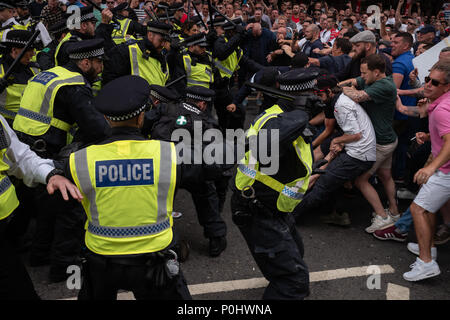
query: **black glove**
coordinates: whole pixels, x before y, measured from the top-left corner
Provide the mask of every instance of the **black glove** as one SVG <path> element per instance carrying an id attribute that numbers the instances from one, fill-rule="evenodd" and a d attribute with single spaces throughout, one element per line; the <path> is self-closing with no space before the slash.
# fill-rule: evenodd
<path id="1" fill-rule="evenodd" d="M 206 36 L 208 43 L 210 43 L 212 46 L 214 43 L 218 38 L 217 34 L 216 34 L 215 30 L 208 32 L 208 34 Z"/>
<path id="2" fill-rule="evenodd" d="M 7 88 L 8 84 L 8 83 L 7 79 L 1 78 L 0 81 L 0 93 L 1 93 Z"/>

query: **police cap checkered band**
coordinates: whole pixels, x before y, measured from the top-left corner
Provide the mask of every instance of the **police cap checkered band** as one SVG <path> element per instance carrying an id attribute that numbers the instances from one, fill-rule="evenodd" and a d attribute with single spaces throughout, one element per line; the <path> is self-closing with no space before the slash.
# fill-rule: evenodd
<path id="1" fill-rule="evenodd" d="M 170 31 L 166 29 L 162 29 L 155 27 L 150 26 L 149 28 L 148 26 L 148 31 L 165 35 L 169 35 Z"/>
<path id="2" fill-rule="evenodd" d="M 104 55 L 104 48 L 100 48 L 91 51 L 83 52 L 78 52 L 70 53 L 69 56 L 70 59 L 79 60 L 92 58 L 97 57 Z"/>
<path id="3" fill-rule="evenodd" d="M 316 81 L 314 79 L 306 82 L 294 84 L 280 84 L 280 90 L 285 91 L 291 92 L 298 91 L 302 91 L 312 89 L 316 86 L 315 85 Z"/>
<path id="4" fill-rule="evenodd" d="M 164 97 L 154 90 L 151 90 L 150 93 L 150 95 L 156 99 L 161 101 L 162 102 L 167 103 L 170 101 Z"/>
<path id="5" fill-rule="evenodd" d="M 138 109 L 128 114 L 119 116 L 107 116 L 107 118 L 114 122 L 125 121 L 133 118 L 137 116 L 146 109 L 147 105 L 148 104 L 145 104 Z"/>
<path id="6" fill-rule="evenodd" d="M 212 97 L 207 97 L 194 94 L 188 92 L 187 94 L 186 92 L 186 98 L 189 98 L 194 100 L 203 101 L 212 101 Z"/>
<path id="7" fill-rule="evenodd" d="M 12 9 L 14 9 L 12 8 L 14 7 L 9 4 L 4 2 L 0 2 L 0 10 L 7 8 Z"/>
<path id="8" fill-rule="evenodd" d="M 91 20 L 96 20 L 95 15 L 94 17 L 94 13 L 91 12 L 81 16 L 80 19 L 81 22 L 83 22 Z"/>
<path id="9" fill-rule="evenodd" d="M 12 39 L 5 39 L 5 40 L 1 42 L 4 44 L 17 45 L 21 45 L 25 46 L 27 43 L 27 41 L 23 41 Z"/>
<path id="10" fill-rule="evenodd" d="M 207 46 L 207 41 L 206 37 L 202 37 L 202 38 L 187 42 L 186 41 L 186 46 L 200 45 L 200 46 L 204 45 L 202 46 Z"/>

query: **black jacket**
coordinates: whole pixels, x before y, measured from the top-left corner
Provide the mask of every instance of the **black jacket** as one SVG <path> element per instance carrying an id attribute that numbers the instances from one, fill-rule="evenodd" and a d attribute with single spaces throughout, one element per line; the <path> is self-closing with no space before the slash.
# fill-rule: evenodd
<path id="1" fill-rule="evenodd" d="M 53 40 L 50 44 L 37 54 L 36 60 L 42 70 L 47 70 L 53 68 L 55 65 L 55 57 L 56 49 L 59 44 L 59 41 L 55 40 Z"/>

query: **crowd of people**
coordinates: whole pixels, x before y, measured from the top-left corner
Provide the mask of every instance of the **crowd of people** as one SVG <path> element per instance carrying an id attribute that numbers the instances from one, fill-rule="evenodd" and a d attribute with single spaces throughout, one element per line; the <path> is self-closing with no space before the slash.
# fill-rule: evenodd
<path id="1" fill-rule="evenodd" d="M 227 248 L 227 227 L 222 216 L 228 190 L 232 191 L 231 204 L 232 216 L 262 273 L 270 282 L 263 299 L 302 299 L 309 295 L 308 269 L 303 259 L 303 244 L 294 223 L 301 224 L 302 216 L 323 213 L 322 222 L 342 226 L 351 225 L 349 213 L 337 210 L 336 204 L 342 195 L 355 197 L 357 189 L 373 209 L 365 231 L 380 240 L 406 241 L 413 227 L 418 241 L 408 243 L 407 249 L 419 256 L 402 278 L 412 282 L 440 275 L 436 246 L 450 241 L 450 66 L 449 21 L 441 7 L 430 8 L 421 1 L 340 1 L 214 0 L 210 1 L 94 0 L 27 0 L 21 1 L 0 1 L 1 42 L 0 117 L 1 122 L 0 193 L 0 230 L 2 254 L 9 261 L 0 265 L 0 298 L 38 299 L 17 251 L 23 244 L 31 218 L 37 221 L 30 249 L 30 266 L 50 265 L 49 281 L 60 282 L 67 278 L 66 268 L 83 260 L 84 280 L 79 299 L 114 299 L 119 288 L 131 289 L 139 299 L 190 299 L 190 295 L 178 264 L 174 270 L 168 264 L 185 259 L 188 248 L 171 230 L 176 213 L 172 211 L 176 186 L 190 191 L 212 257 L 218 256 Z M 246 137 L 259 136 L 262 129 L 279 130 L 280 170 L 275 174 L 264 174 L 265 165 L 251 147 L 234 165 L 177 165 L 171 133 L 180 128 L 192 131 L 198 121 L 204 129 L 246 129 L 246 119 L 252 123 Z M 413 60 L 431 49 L 434 65 L 425 73 Z M 249 97 L 253 95 L 260 114 L 253 120 L 247 116 Z M 399 208 L 399 200 L 412 202 L 404 213 Z M 65 201 L 53 193 L 59 188 Z M 262 237 L 269 228 L 272 237 Z M 150 289 L 142 280 L 151 281 Z M 155 215 L 146 218 L 144 211 Z"/>

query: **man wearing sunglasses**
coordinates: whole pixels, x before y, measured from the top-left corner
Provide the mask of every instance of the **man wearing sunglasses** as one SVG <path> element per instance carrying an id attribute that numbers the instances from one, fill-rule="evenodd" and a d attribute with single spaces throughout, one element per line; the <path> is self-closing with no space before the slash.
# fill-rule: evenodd
<path id="1" fill-rule="evenodd" d="M 431 140 L 433 158 L 432 162 L 417 172 L 414 177 L 414 182 L 423 185 L 410 207 L 419 245 L 419 256 L 409 272 L 403 273 L 403 278 L 408 281 L 417 281 L 439 275 L 440 271 L 438 264 L 431 258 L 431 248 L 433 244 L 433 238 L 436 219 L 435 213 L 450 199 L 450 59 L 443 59 L 433 66 L 429 75 L 425 80 L 424 96 L 429 100 L 428 110 L 429 120 L 429 134 L 418 132 L 416 138 L 419 144 Z"/>

